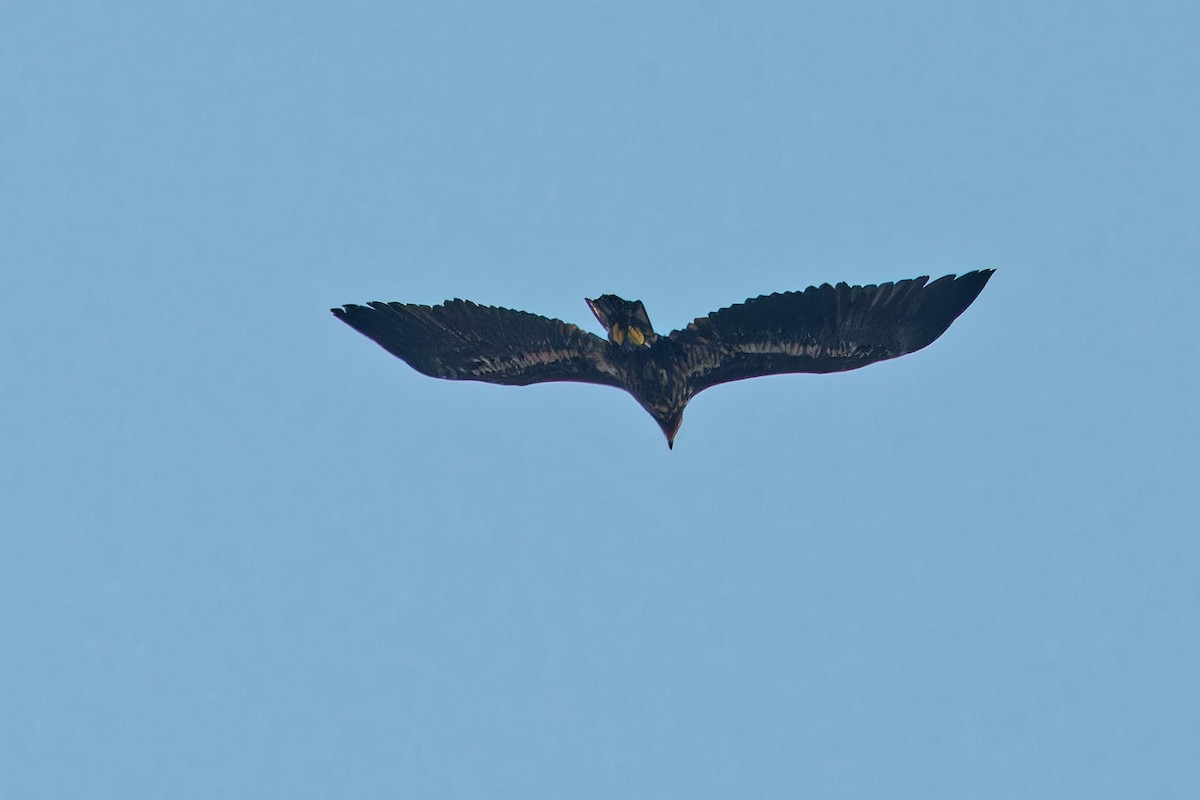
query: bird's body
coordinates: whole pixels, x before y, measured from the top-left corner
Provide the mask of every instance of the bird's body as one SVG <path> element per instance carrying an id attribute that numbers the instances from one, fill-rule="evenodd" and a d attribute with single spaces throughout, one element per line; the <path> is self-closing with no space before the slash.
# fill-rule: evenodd
<path id="1" fill-rule="evenodd" d="M 927 283 L 927 277 L 869 286 L 829 285 L 760 297 L 714 312 L 662 337 L 654 331 L 642 303 L 607 294 L 586 302 L 609 335 L 606 340 L 559 320 L 455 299 L 436 306 L 378 302 L 332 309 L 335 315 L 423 373 L 435 377 L 517 385 L 551 381 L 576 381 L 612 386 L 628 391 L 655 419 L 672 446 L 687 403 L 702 390 L 721 383 L 772 374 L 837 372 L 854 369 L 921 349 L 939 337 L 981 292 L 994 270 L 980 270 Z"/>

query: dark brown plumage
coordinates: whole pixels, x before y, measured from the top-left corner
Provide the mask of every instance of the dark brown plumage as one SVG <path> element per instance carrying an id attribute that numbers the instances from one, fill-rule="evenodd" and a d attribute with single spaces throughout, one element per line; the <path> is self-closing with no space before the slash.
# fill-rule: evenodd
<path id="1" fill-rule="evenodd" d="M 515 385 L 552 381 L 574 381 L 618 387 L 630 393 L 655 418 L 672 447 L 687 403 L 700 391 L 720 383 L 773 374 L 838 372 L 917 351 L 935 341 L 980 293 L 994 271 L 989 269 L 928 281 L 927 277 L 869 286 L 828 285 L 755 298 L 696 319 L 685 328 L 662 337 L 654 332 L 642 303 L 607 294 L 586 302 L 608 333 L 607 341 L 561 320 L 456 299 L 436 306 L 376 302 L 333 309 L 333 314 L 421 372 L 434 377 Z"/>

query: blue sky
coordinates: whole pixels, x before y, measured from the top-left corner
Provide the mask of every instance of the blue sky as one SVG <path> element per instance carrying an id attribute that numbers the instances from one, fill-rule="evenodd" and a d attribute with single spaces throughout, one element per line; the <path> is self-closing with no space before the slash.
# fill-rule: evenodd
<path id="1" fill-rule="evenodd" d="M 1200 9 L 1193 3 L 695 3 L 9 2 L 0 5 L 0 266 L 0 442 L 0 794 L 6 797 L 945 798 L 1200 797 L 1200 478 L 1196 312 L 1200 221 Z M 996 267 L 982 297 L 927 351 L 845 375 L 776 377 L 718 387 L 692 402 L 673 453 L 637 403 L 612 389 L 563 384 L 518 389 L 426 379 L 336 321 L 327 309 L 348 302 L 466 298 L 593 325 L 583 299 L 608 291 L 643 300 L 659 331 L 754 295 L 842 280 L 865 283 Z"/>

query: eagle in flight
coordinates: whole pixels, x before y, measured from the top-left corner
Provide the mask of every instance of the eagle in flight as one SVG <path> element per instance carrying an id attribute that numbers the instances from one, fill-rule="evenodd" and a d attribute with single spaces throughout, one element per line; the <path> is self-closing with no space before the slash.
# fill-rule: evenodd
<path id="1" fill-rule="evenodd" d="M 642 303 L 607 294 L 585 301 L 607 333 L 606 340 L 558 319 L 456 299 L 432 306 L 380 301 L 331 309 L 337 317 L 419 371 L 433 377 L 514 385 L 568 380 L 610 386 L 628 391 L 657 422 L 672 448 L 687 404 L 700 391 L 721 383 L 774 374 L 840 372 L 918 351 L 936 340 L 977 297 L 995 270 L 985 269 L 928 282 L 928 276 L 862 287 L 841 283 L 758 297 L 714 312 L 664 336 L 655 332 Z"/>

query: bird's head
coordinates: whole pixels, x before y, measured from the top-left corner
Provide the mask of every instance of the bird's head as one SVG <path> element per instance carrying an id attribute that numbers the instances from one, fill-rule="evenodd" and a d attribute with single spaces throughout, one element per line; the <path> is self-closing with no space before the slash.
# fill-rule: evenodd
<path id="1" fill-rule="evenodd" d="M 682 422 L 683 411 L 681 410 L 671 415 L 663 417 L 655 415 L 655 418 L 667 439 L 669 449 L 673 449 L 673 443 Z"/>
<path id="2" fill-rule="evenodd" d="M 673 443 L 682 424 L 683 408 L 677 405 L 658 404 L 639 399 L 639 401 L 643 407 L 654 419 L 659 426 L 667 440 L 668 447 L 673 449 Z"/>
<path id="3" fill-rule="evenodd" d="M 654 331 L 641 301 L 628 301 L 613 294 L 606 294 L 594 299 L 584 299 L 607 333 L 609 341 L 613 344 L 628 349 L 635 349 L 650 346 L 659 338 Z"/>

